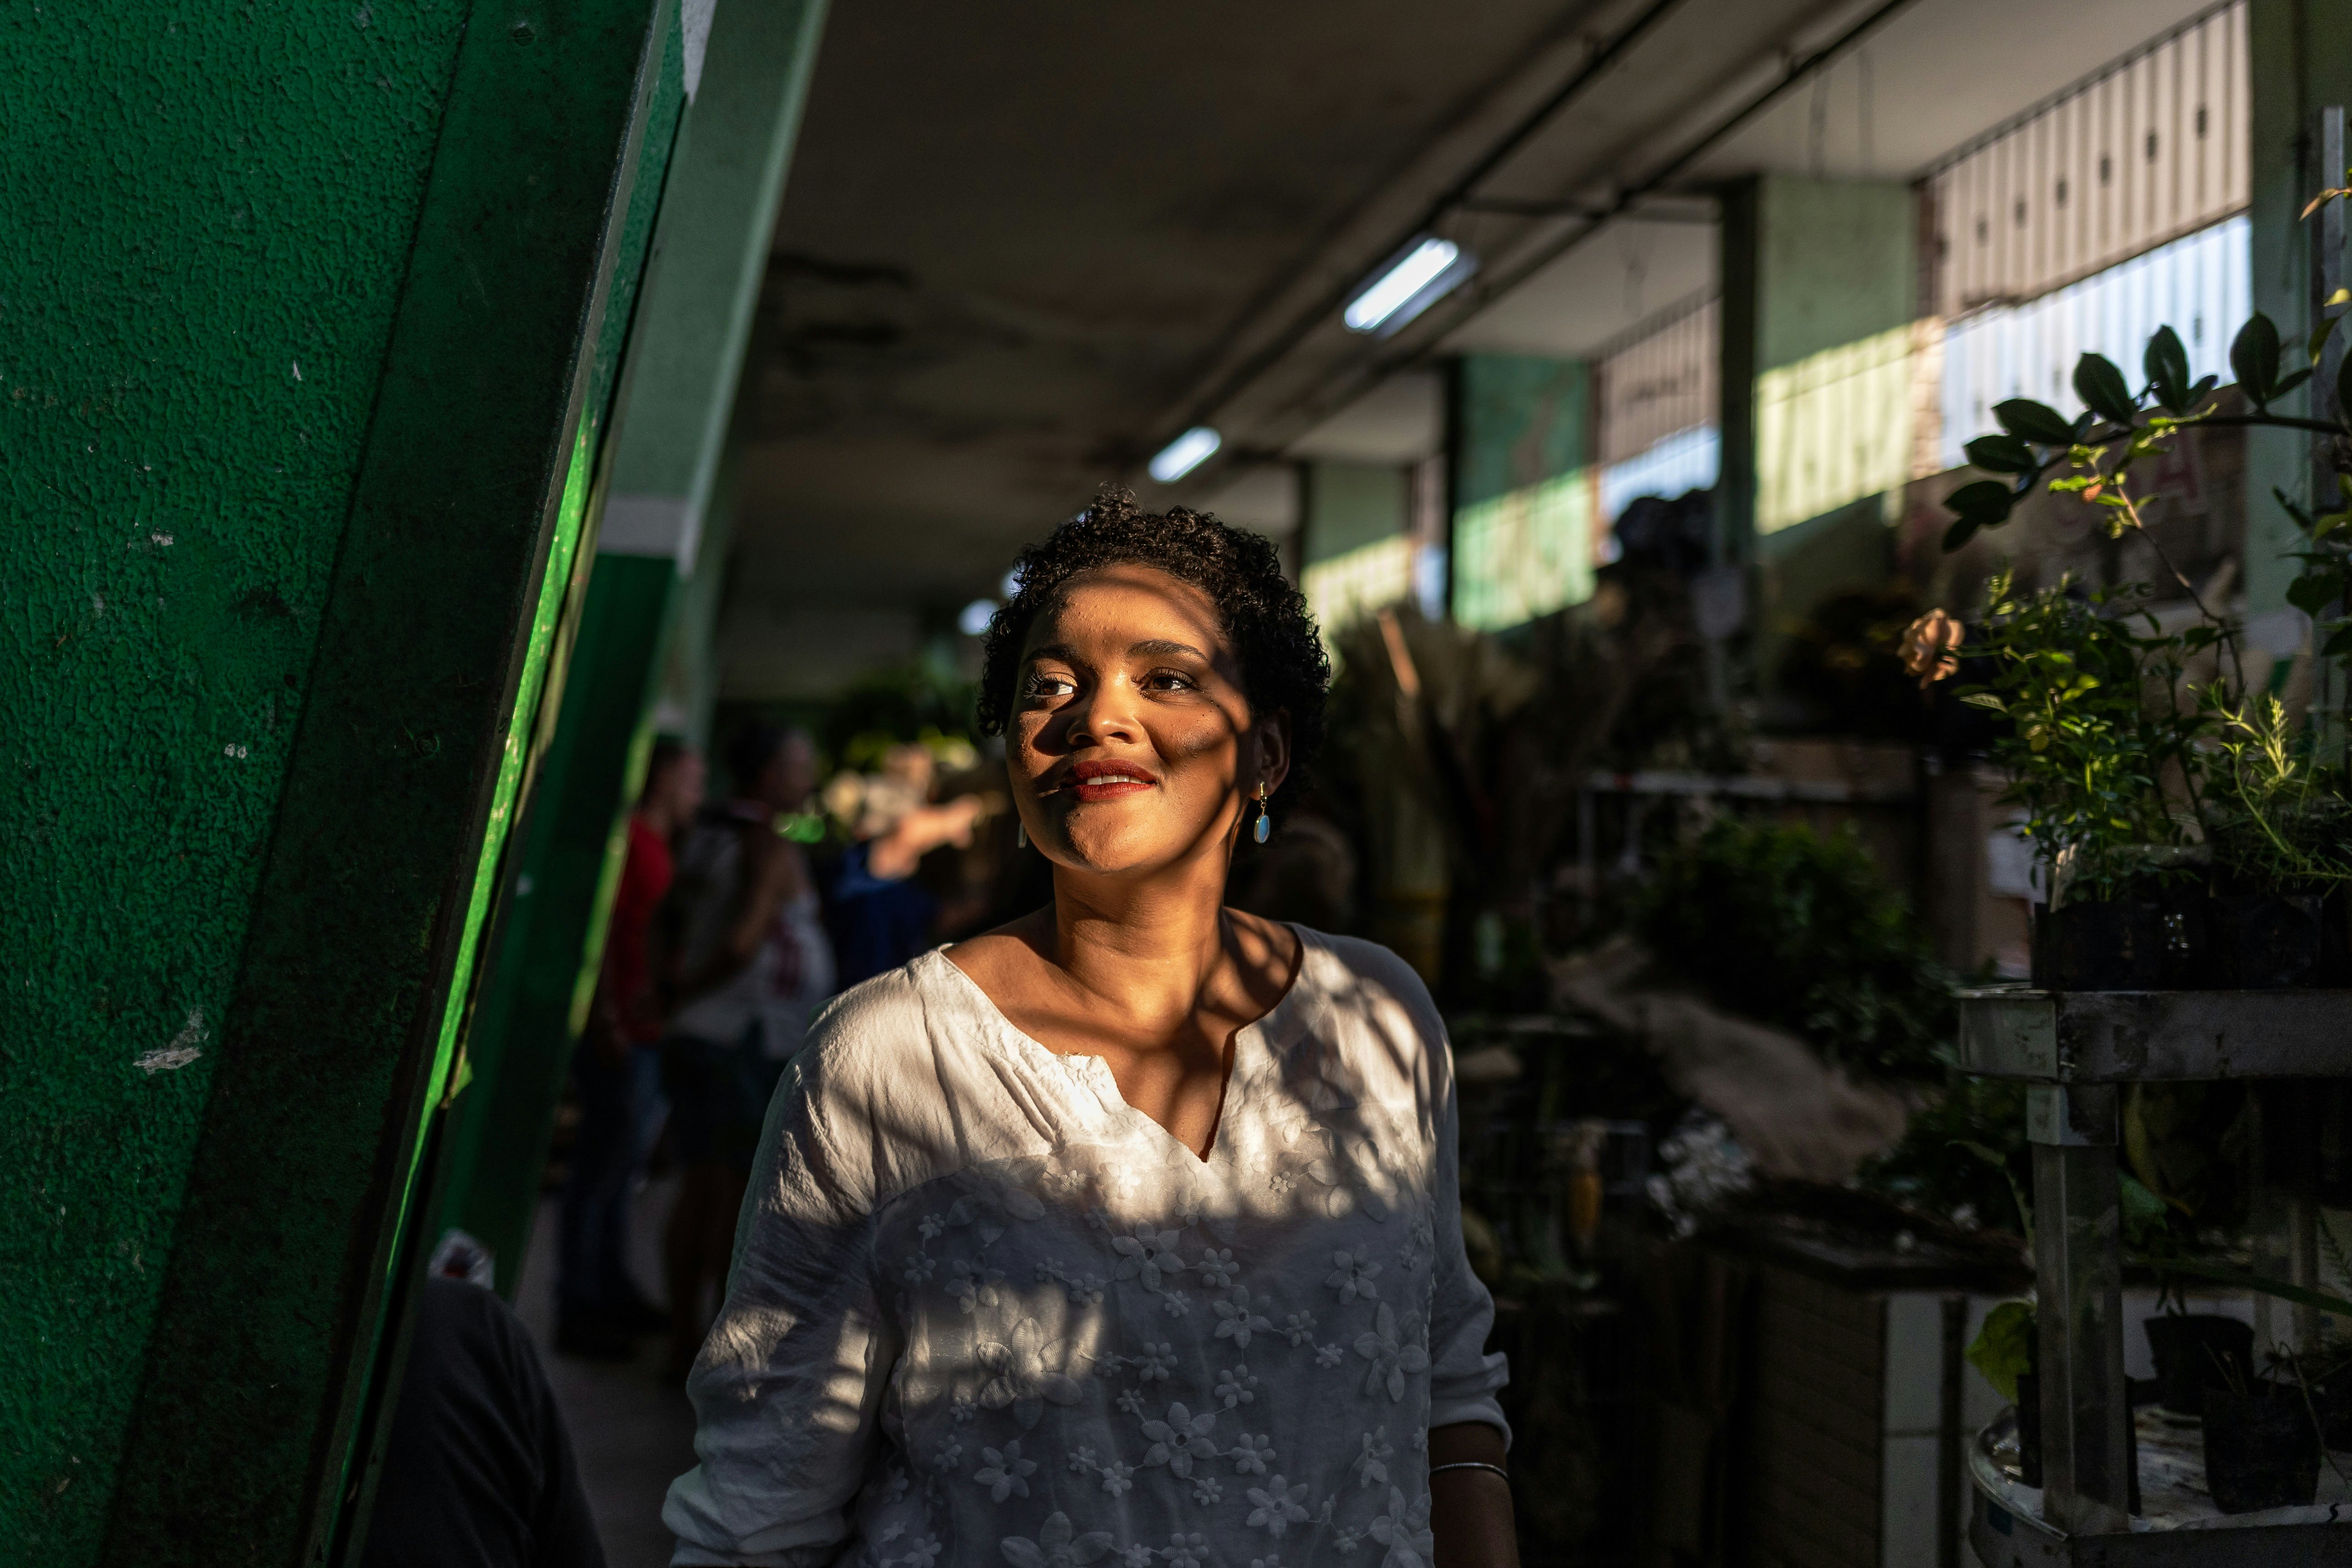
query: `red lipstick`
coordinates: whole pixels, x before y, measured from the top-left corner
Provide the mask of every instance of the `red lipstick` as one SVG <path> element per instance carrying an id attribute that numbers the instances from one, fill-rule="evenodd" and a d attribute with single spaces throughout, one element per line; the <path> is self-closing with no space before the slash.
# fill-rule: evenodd
<path id="1" fill-rule="evenodd" d="M 1123 798 L 1157 786 L 1157 776 L 1139 763 L 1093 759 L 1076 763 L 1072 769 L 1075 793 L 1081 802 L 1102 802 Z"/>

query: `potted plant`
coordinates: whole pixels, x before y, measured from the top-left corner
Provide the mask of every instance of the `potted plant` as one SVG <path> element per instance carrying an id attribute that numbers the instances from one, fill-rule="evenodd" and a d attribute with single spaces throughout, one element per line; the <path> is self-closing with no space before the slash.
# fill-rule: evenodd
<path id="1" fill-rule="evenodd" d="M 2291 728 L 2284 706 L 2274 695 L 2231 708 L 2217 691 L 2208 701 L 2221 723 L 2208 805 L 2215 877 L 2215 982 L 2228 988 L 2262 989 L 2340 983 L 2347 956 L 2338 921 L 2341 890 L 2352 873 L 2344 847 L 2352 833 L 2352 805 L 2327 785 L 2313 756 L 2312 736 Z"/>
<path id="2" fill-rule="evenodd" d="M 2320 1435 L 2305 1382 L 2289 1356 L 2281 1363 L 2290 1375 L 2252 1378 L 2236 1373 L 2204 1393 L 2203 1436 L 2208 1489 L 2217 1507 L 2226 1514 L 2311 1504 L 2315 1498 L 2321 1455 Z"/>
<path id="3" fill-rule="evenodd" d="M 2212 640 L 2164 633 L 2147 607 L 2144 586 L 2088 591 L 2066 580 L 2035 594 L 2021 594 L 2006 567 L 1989 583 L 1980 647 L 1995 661 L 1990 680 L 1963 689 L 1962 700 L 2010 721 L 1992 754 L 2011 779 L 2008 798 L 2026 808 L 2024 827 L 2049 875 L 2049 897 L 2035 914 L 2034 983 L 2052 989 L 2152 989 L 2184 979 L 2194 963 L 2199 803 L 2205 757 L 2197 743 L 2210 716 L 2178 700 L 2187 655 Z M 1927 683 L 1950 674 L 1963 634 L 1939 611 L 1916 624 L 1906 642 L 1906 659 Z"/>
<path id="4" fill-rule="evenodd" d="M 2203 617 L 2179 637 L 2184 653 L 2221 645 L 2231 682 L 2208 714 L 2221 722 L 2227 778 L 2213 822 L 2220 903 L 2189 900 L 2169 912 L 2171 948 L 2193 947 L 2197 915 L 2208 913 L 2224 984 L 2339 984 L 2352 977 L 2352 927 L 2330 890 L 2341 888 L 2352 816 L 2339 776 L 2322 776 L 2309 759 L 2343 749 L 2345 712 L 2319 710 L 2290 727 L 2283 705 L 2248 690 L 2232 623 L 2214 612 L 2147 529 L 2131 469 L 2193 425 L 2258 426 L 2313 433 L 2335 470 L 2341 510 L 2318 515 L 2273 492 L 2305 537 L 2299 574 L 2287 588 L 2287 601 L 2316 619 L 2318 658 L 2337 658 L 2352 653 L 2352 355 L 2336 374 L 2336 417 L 2320 420 L 2277 413 L 2273 406 L 2311 378 L 2313 367 L 2284 371 L 2277 325 L 2258 312 L 2236 334 L 2229 358 L 2246 412 L 2224 415 L 2210 398 L 2218 378 L 2190 379 L 2188 352 L 2168 325 L 2150 335 L 2141 360 L 2146 381 L 2135 391 L 2115 363 L 2091 353 L 2078 360 L 2073 384 L 2085 409 L 2072 420 L 2034 399 L 2010 399 L 1993 409 L 2001 429 L 1967 443 L 1970 464 L 1992 477 L 1962 486 L 1946 499 L 1955 517 L 1943 538 L 1946 551 L 1958 550 L 1979 531 L 2004 525 L 2019 500 L 2042 483 L 2100 510 L 2111 538 L 2136 532 Z M 2314 369 L 2347 311 L 2328 311 L 2305 346 Z M 2352 194 L 2342 187 L 2319 193 L 2302 215 Z"/>
<path id="5" fill-rule="evenodd" d="M 2146 1321 L 2144 1327 L 2157 1374 L 2162 1408 L 2175 1415 L 2196 1416 L 2203 1415 L 2208 1394 L 2216 1388 L 2228 1386 L 2232 1379 L 2242 1388 L 2252 1365 L 2252 1329 L 2242 1321 L 2221 1315 L 2187 1312 L 2185 1300 L 2168 1284 L 2159 1289 L 2163 1310 Z"/>

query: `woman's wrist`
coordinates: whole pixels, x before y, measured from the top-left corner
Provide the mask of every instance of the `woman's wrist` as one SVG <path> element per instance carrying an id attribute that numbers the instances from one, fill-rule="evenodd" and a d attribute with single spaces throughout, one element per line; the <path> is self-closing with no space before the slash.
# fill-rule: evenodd
<path id="1" fill-rule="evenodd" d="M 1429 1473 L 1433 1479 L 1444 1472 L 1486 1472 L 1507 1482 L 1509 1478 L 1507 1469 L 1503 1465 L 1477 1459 L 1464 1459 L 1432 1465 Z"/>

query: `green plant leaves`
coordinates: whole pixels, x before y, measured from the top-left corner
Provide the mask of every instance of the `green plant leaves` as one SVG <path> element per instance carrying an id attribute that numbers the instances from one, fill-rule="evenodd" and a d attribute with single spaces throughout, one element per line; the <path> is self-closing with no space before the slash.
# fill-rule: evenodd
<path id="1" fill-rule="evenodd" d="M 2042 856 L 2076 855 L 2094 886 L 2112 873 L 2096 864 L 2133 847 L 2178 844 L 2186 830 L 2161 783 L 2169 771 L 2181 770 L 2192 780 L 2204 775 L 2197 743 L 2210 722 L 2207 715 L 2144 701 L 2145 691 L 2178 688 L 2183 654 L 2179 637 L 2137 631 L 2146 589 L 2085 593 L 2063 582 L 2024 597 L 2012 597 L 2011 578 L 1999 573 L 1986 589 L 1993 607 L 1974 646 L 1994 660 L 1994 675 L 1980 691 L 1998 698 L 2007 721 L 1990 747 L 1995 760 L 2011 776 L 2009 799 L 2026 809 L 2028 833 Z"/>
<path id="2" fill-rule="evenodd" d="M 2174 415 L 2186 415 L 2190 409 L 2189 364 L 2186 350 L 2173 328 L 2165 324 L 2149 338 L 2143 354 L 2143 369 L 2159 404 Z"/>
<path id="3" fill-rule="evenodd" d="M 2007 521 L 2018 496 L 2009 484 L 1989 479 L 1967 484 L 1947 497 L 1945 505 L 1956 514 L 1956 521 L 1946 530 L 1942 547 L 1947 552 L 1958 549 L 1981 528 L 1997 526 Z"/>
<path id="4" fill-rule="evenodd" d="M 2160 1196 L 2127 1171 L 2118 1171 L 2119 1207 L 2126 1241 L 2144 1250 L 2165 1244 L 2168 1221 L 2168 1205 Z"/>
<path id="5" fill-rule="evenodd" d="M 2262 408 L 2278 394 L 2281 342 L 2276 324 L 2265 314 L 2258 311 L 2242 326 L 2230 349 L 2230 363 L 2242 392 L 2255 407 Z"/>
<path id="6" fill-rule="evenodd" d="M 1990 472 L 2025 475 L 2038 474 L 2041 466 L 2026 441 L 2013 435 L 1993 434 L 1978 437 L 1965 444 L 1964 452 L 1973 466 Z"/>
<path id="7" fill-rule="evenodd" d="M 2341 313 L 2324 308 L 2322 317 L 2310 334 L 2306 343 L 2306 357 L 2310 365 L 2316 367 L 2320 361 L 2326 343 L 2343 320 Z"/>
<path id="8" fill-rule="evenodd" d="M 2127 1261 L 2218 1282 L 2243 1290 L 2268 1295 L 2333 1314 L 2352 1316 L 2352 1303 L 2335 1296 L 2231 1267 L 2180 1258 L 2127 1256 Z M 1974 1363 L 1973 1345 L 1969 1354 Z"/>
<path id="9" fill-rule="evenodd" d="M 2077 439 L 2077 427 L 2047 405 L 2022 397 L 2006 400 L 1995 405 L 1992 412 L 2003 429 L 2012 436 L 2044 447 L 2069 447 Z"/>
<path id="10" fill-rule="evenodd" d="M 2138 409 L 2120 370 L 2113 362 L 2097 353 L 2085 353 L 2080 357 L 2073 377 L 2074 388 L 2088 408 L 2104 418 L 2119 425 L 2131 425 L 2137 421 Z"/>
<path id="11" fill-rule="evenodd" d="M 2309 571 L 2294 579 L 2288 586 L 2286 596 L 2290 604 L 2310 615 L 2317 616 L 2344 596 L 2346 590 L 2346 574 L 2342 568 Z"/>
<path id="12" fill-rule="evenodd" d="M 1829 1063 L 1886 1077 L 1940 1081 L 1946 1069 L 1937 1054 L 1950 1037 L 1949 974 L 1933 959 L 1925 933 L 1852 833 L 1826 836 L 1757 819 L 1725 818 L 1657 858 L 1651 885 L 1636 900 L 1632 926 L 1660 967 L 1715 1003 L 1761 1023 L 1794 1031 Z"/>
<path id="13" fill-rule="evenodd" d="M 1990 1311 L 1979 1332 L 1964 1352 L 1967 1359 L 2003 1397 L 2013 1405 L 2018 1399 L 2017 1378 L 2034 1370 L 2037 1353 L 2037 1324 L 2034 1306 L 2021 1300 L 2000 1303 Z"/>

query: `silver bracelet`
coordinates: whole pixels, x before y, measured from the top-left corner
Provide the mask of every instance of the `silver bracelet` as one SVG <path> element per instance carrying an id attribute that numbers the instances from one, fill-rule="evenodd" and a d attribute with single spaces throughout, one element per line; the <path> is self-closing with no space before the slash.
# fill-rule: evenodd
<path id="1" fill-rule="evenodd" d="M 1508 1473 L 1503 1467 L 1483 1461 L 1455 1461 L 1431 1467 L 1428 1473 L 1433 1477 L 1443 1472 L 1452 1470 L 1476 1469 L 1489 1471 L 1508 1481 Z"/>

